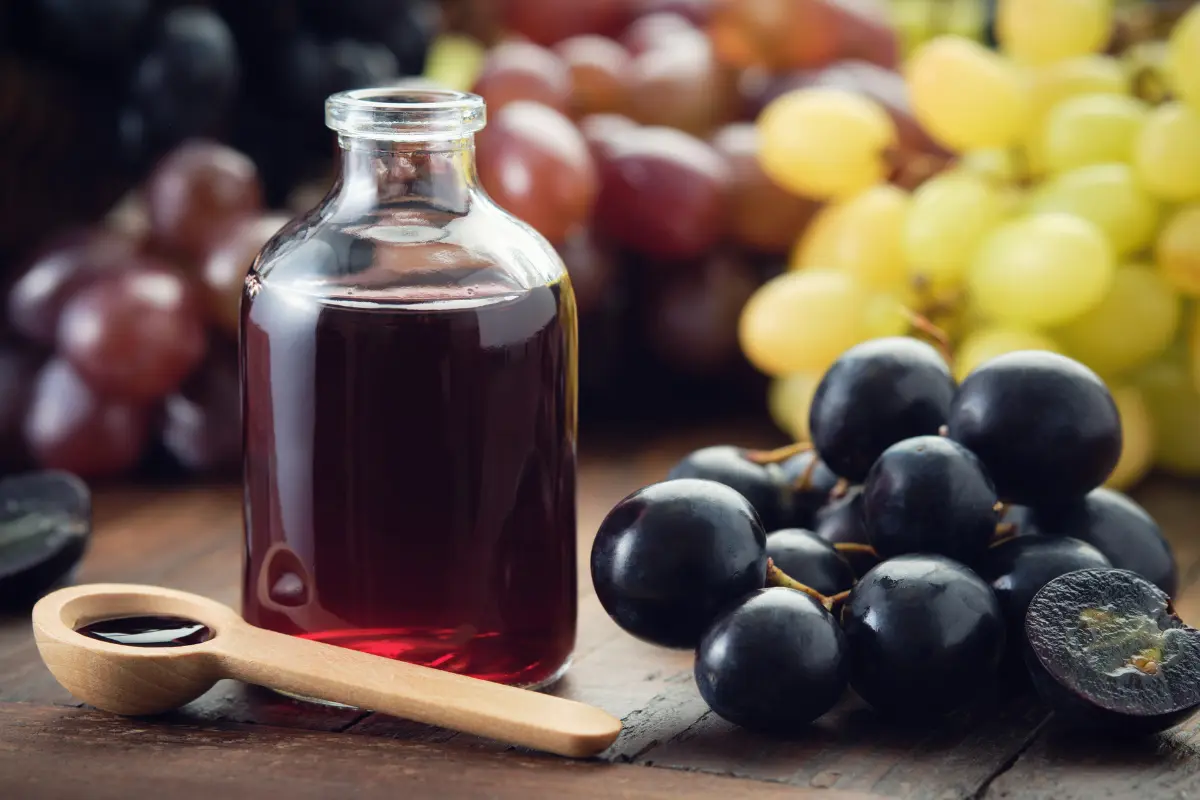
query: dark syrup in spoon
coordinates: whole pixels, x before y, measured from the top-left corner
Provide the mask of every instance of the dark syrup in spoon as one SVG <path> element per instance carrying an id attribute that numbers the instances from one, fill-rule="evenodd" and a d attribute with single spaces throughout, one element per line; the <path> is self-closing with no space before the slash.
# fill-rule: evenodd
<path id="1" fill-rule="evenodd" d="M 129 616 L 97 621 L 77 629 L 79 633 L 98 640 L 135 647 L 177 647 L 199 644 L 213 638 L 213 631 L 201 623 L 181 617 L 169 616 Z"/>

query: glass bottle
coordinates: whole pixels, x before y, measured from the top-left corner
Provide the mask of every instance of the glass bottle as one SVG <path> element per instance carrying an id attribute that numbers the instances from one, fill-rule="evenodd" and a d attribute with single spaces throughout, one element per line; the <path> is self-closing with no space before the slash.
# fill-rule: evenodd
<path id="1" fill-rule="evenodd" d="M 544 685 L 565 672 L 575 637 L 576 312 L 572 289 L 558 254 L 540 235 L 493 204 L 476 181 L 473 135 L 486 124 L 482 98 L 459 92 L 395 88 L 350 91 L 327 100 L 326 124 L 339 134 L 341 173 L 327 197 L 268 242 L 246 279 L 241 318 L 246 542 L 242 615 L 257 626 L 486 679 L 524 686 Z"/>

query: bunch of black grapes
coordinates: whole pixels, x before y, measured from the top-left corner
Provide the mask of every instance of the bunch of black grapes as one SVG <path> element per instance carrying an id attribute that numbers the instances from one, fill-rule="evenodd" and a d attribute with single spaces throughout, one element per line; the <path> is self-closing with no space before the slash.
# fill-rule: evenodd
<path id="1" fill-rule="evenodd" d="M 1123 730 L 1161 730 L 1200 704 L 1200 634 L 1182 624 L 1169 605 L 1177 584 L 1175 562 L 1157 524 L 1135 501 L 1100 486 L 1118 461 L 1122 444 L 1119 418 L 1109 391 L 1095 374 L 1070 358 L 1045 352 L 1017 352 L 983 363 L 957 387 L 941 354 L 913 338 L 876 339 L 846 351 L 823 376 L 810 407 L 811 445 L 764 452 L 719 445 L 693 452 L 674 467 L 665 481 L 643 488 L 618 503 L 599 528 L 591 554 L 591 572 L 599 601 L 621 627 L 640 638 L 668 647 L 695 649 L 695 678 L 701 696 L 718 715 L 736 724 L 766 733 L 795 730 L 826 713 L 850 687 L 879 713 L 893 717 L 934 719 L 971 704 L 993 680 L 1011 669 L 1030 673 L 1041 694 L 1069 719 L 1112 724 Z"/>
<path id="2" fill-rule="evenodd" d="M 112 152 L 93 152 L 93 157 L 119 159 L 135 173 L 183 140 L 195 137 L 218 138 L 248 153 L 260 165 L 272 203 L 280 203 L 294 184 L 328 167 L 334 150 L 321 121 L 324 98 L 337 91 L 383 84 L 423 71 L 430 42 L 440 29 L 440 4 L 432 0 L 22 0 L 0 4 L 0 51 L 21 65 L 66 77 L 85 96 L 102 99 L 103 118 L 94 122 L 111 133 L 96 140 L 115 142 Z"/>

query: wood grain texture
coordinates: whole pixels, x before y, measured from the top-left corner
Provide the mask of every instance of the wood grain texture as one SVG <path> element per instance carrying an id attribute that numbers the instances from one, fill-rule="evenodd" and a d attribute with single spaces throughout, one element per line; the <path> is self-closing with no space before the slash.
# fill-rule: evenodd
<path id="1" fill-rule="evenodd" d="M 682 452 L 718 440 L 770 447 L 770 435 L 752 430 L 716 436 L 703 432 L 640 442 L 598 441 L 582 460 L 579 539 L 580 611 L 579 636 L 572 669 L 552 692 L 602 707 L 625 722 L 622 735 L 599 763 L 580 766 L 381 714 L 311 705 L 234 682 L 223 682 L 178 713 L 136 723 L 65 708 L 16 707 L 36 717 L 37 743 L 52 735 L 64 742 L 46 750 L 46 760 L 97 747 L 92 736 L 140 745 L 94 751 L 103 789 L 86 797 L 123 797 L 121 772 L 106 759 L 126 765 L 130 775 L 151 774 L 155 761 L 146 751 L 193 766 L 229 797 L 252 796 L 277 779 L 283 792 L 294 791 L 274 762 L 302 761 L 294 797 L 334 796 L 353 783 L 357 797 L 382 796 L 393 779 L 408 797 L 631 797 L 686 796 L 862 798 L 894 797 L 918 800 L 973 800 L 977 798 L 1177 798 L 1200 795 L 1200 764 L 1193 741 L 1196 720 L 1136 747 L 1084 741 L 1057 729 L 1029 695 L 1003 695 L 934 729 L 888 726 L 852 697 L 811 728 L 788 740 L 767 740 L 736 729 L 707 711 L 693 687 L 690 653 L 663 650 L 628 637 L 609 620 L 592 593 L 586 562 L 592 536 L 607 510 L 626 493 L 661 478 Z M 181 490 L 125 491 L 97 499 L 98 533 L 78 580 L 154 582 L 201 593 L 227 603 L 237 602 L 241 549 L 239 494 L 232 486 Z M 1200 624 L 1200 536 L 1194 532 L 1200 497 L 1194 484 L 1155 478 L 1135 493 L 1168 532 L 1179 560 L 1182 587 L 1176 604 L 1185 619 Z M 37 660 L 26 619 L 0 620 L 0 698 L 44 704 L 72 702 Z M 0 787 L 5 785 L 6 756 L 15 750 L 12 711 L 0 709 Z M 61 792 L 20 797 L 70 796 L 71 778 L 57 776 L 50 761 L 38 761 L 43 790 Z M 196 784 L 180 777 L 169 796 L 190 797 Z M 220 763 L 228 755 L 231 767 L 227 778 Z"/>

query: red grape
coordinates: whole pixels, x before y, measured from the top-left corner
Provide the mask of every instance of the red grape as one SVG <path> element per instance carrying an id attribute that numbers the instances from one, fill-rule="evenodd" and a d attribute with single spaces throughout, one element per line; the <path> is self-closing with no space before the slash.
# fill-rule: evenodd
<path id="1" fill-rule="evenodd" d="M 742 308 L 759 284 L 757 275 L 744 261 L 726 253 L 714 253 L 690 269 L 680 269 L 658 274 L 650 283 L 643 321 L 647 341 L 658 356 L 677 370 L 698 375 L 713 375 L 721 372 L 739 359 L 738 324 Z"/>
<path id="2" fill-rule="evenodd" d="M 7 300 L 8 318 L 13 329 L 39 345 L 53 346 L 60 310 L 74 292 L 104 272 L 125 266 L 135 258 L 139 246 L 132 238 L 101 229 L 72 232 L 46 247 L 11 288 Z"/>
<path id="3" fill-rule="evenodd" d="M 611 153 L 610 145 L 614 138 L 623 131 L 636 130 L 639 126 L 627 117 L 616 114 L 597 114 L 587 116 L 579 121 L 579 129 L 589 147 L 598 168 L 602 168 Z"/>
<path id="4" fill-rule="evenodd" d="M 518 41 L 506 41 L 490 50 L 472 91 L 484 97 L 489 114 L 494 114 L 509 103 L 518 100 L 532 100 L 567 114 L 571 98 L 571 75 L 567 66 L 554 52 L 534 44 Z"/>
<path id="5" fill-rule="evenodd" d="M 237 466 L 241 455 L 242 438 L 238 362 L 235 348 L 231 347 L 210 354 L 203 365 L 187 379 L 178 391 L 165 399 L 162 435 L 163 444 L 179 463 L 190 470 L 200 472 L 218 471 Z"/>
<path id="6" fill-rule="evenodd" d="M 75 294 L 64 307 L 59 320 L 57 339 L 59 351 L 100 394 L 135 401 L 154 400 L 174 390 L 201 360 L 207 347 L 199 294 L 176 272 L 148 260 L 139 265 L 101 277 Z"/>
<path id="7" fill-rule="evenodd" d="M 714 135 L 712 145 L 725 157 L 731 168 L 732 177 L 729 228 L 731 237 L 738 244 L 767 254 L 786 254 L 795 243 L 807 223 L 819 207 L 817 202 L 788 193 L 771 181 L 762 170 L 757 160 L 758 138 L 754 123 L 737 123 L 723 128 Z"/>
<path id="8" fill-rule="evenodd" d="M 262 204 L 262 189 L 255 163 L 239 152 L 221 144 L 205 141 L 191 141 L 178 147 L 163 159 L 148 179 L 145 188 L 151 234 L 163 250 L 195 263 L 203 258 L 215 236 L 230 220 L 257 212 Z"/>
<path id="9" fill-rule="evenodd" d="M 715 0 L 634 0 L 634 13 L 639 16 L 661 13 L 672 13 L 684 17 L 690 22 L 696 25 L 704 25 L 709 21 Z"/>
<path id="10" fill-rule="evenodd" d="M 629 53 L 615 41 L 600 36 L 587 35 L 570 38 L 560 43 L 555 49 L 570 70 L 573 86 L 570 105 L 571 115 L 577 118 L 594 113 L 614 113 L 622 111 L 625 107 L 627 91 L 624 74 L 629 62 Z"/>
<path id="11" fill-rule="evenodd" d="M 720 124 L 731 119 L 737 104 L 735 76 L 717 62 L 710 41 L 701 31 L 694 30 L 670 36 L 636 56 L 628 68 L 629 100 L 629 116 L 642 124 L 674 127 L 698 135 L 704 135 Z"/>
<path id="12" fill-rule="evenodd" d="M 21 428 L 28 404 L 34 377 L 37 372 L 37 363 L 32 355 L 12 346 L 0 346 L 0 470 L 19 469 L 25 465 L 25 450 L 21 435 Z"/>
<path id="13" fill-rule="evenodd" d="M 631 24 L 621 37 L 620 42 L 628 51 L 635 56 L 664 45 L 677 35 L 690 35 L 698 32 L 696 26 L 684 16 L 676 13 L 653 13 L 641 17 Z"/>
<path id="14" fill-rule="evenodd" d="M 539 44 L 552 45 L 569 37 L 584 34 L 615 35 L 628 21 L 631 0 L 502 0 L 505 24 L 509 28 Z"/>
<path id="15" fill-rule="evenodd" d="M 578 227 L 558 249 L 569 274 L 574 291 L 578 312 L 582 316 L 587 316 L 603 305 L 617 278 L 619 266 L 613 253 L 597 240 L 590 230 Z"/>
<path id="16" fill-rule="evenodd" d="M 592 210 L 597 188 L 596 168 L 583 136 L 569 119 L 552 109 L 532 102 L 518 101 L 504 107 L 478 137 L 478 161 L 481 184 L 498 204 L 536 229 L 552 242 L 562 242 L 571 228 L 584 222 Z"/>
<path id="17" fill-rule="evenodd" d="M 731 177 L 728 167 L 718 153 L 707 144 L 681 131 L 663 127 L 645 127 L 618 134 L 611 140 L 611 156 L 601 168 L 601 189 L 597 200 L 595 217 L 600 232 L 638 252 L 660 259 L 689 259 L 704 253 L 722 237 L 725 229 L 727 195 Z"/>
<path id="18" fill-rule="evenodd" d="M 262 247 L 289 219 L 281 215 L 265 215 L 236 221 L 205 260 L 201 273 L 202 285 L 209 318 L 229 335 L 236 338 L 239 330 L 240 305 L 246 274 Z"/>
<path id="19" fill-rule="evenodd" d="M 899 55 L 897 37 L 888 19 L 885 7 L 877 0 L 717 0 L 709 27 L 718 55 L 724 63 L 737 68 L 761 66 L 773 71 L 822 66 L 840 58 L 858 58 L 887 67 L 896 67 Z"/>
<path id="20" fill-rule="evenodd" d="M 147 413 L 141 406 L 100 397 L 64 359 L 57 358 L 48 362 L 38 373 L 23 426 L 25 442 L 37 463 L 45 468 L 68 470 L 86 478 L 112 477 L 123 473 L 137 462 L 147 441 Z"/>

